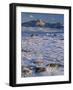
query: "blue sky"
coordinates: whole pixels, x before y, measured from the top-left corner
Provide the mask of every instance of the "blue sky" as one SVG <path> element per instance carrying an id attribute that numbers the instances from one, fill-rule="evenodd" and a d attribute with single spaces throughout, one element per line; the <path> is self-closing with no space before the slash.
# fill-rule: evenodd
<path id="1" fill-rule="evenodd" d="M 52 23 L 61 22 L 59 23 L 64 24 L 64 15 L 62 14 L 57 14 L 45 13 L 47 14 L 43 13 L 33 13 L 21 12 L 21 21 L 22 23 L 25 22 L 32 20 L 42 19 L 43 20 L 47 22 Z"/>

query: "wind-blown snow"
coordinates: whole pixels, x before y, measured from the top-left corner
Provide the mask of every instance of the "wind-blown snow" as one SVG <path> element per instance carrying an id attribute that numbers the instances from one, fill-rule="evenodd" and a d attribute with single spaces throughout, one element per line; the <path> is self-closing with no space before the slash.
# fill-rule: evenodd
<path id="1" fill-rule="evenodd" d="M 23 67 L 22 70 L 22 77 L 27 77 L 32 76 L 30 77 L 34 76 L 32 77 L 37 76 L 50 76 L 59 75 L 63 75 L 64 73 L 64 38 L 63 33 L 49 33 L 49 32 L 45 34 L 41 34 L 35 35 L 34 33 L 31 37 L 31 33 L 29 34 L 30 33 L 25 33 L 26 35 L 27 36 L 23 35 L 22 34 L 21 47 L 21 66 Z M 28 76 L 27 74 L 28 72 Z"/>

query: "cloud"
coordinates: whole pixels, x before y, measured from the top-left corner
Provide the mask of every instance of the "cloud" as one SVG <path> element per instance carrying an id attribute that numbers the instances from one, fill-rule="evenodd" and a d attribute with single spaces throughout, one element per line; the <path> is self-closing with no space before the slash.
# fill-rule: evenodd
<path id="1" fill-rule="evenodd" d="M 29 15 L 30 19 L 31 18 L 35 17 L 33 15 Z"/>

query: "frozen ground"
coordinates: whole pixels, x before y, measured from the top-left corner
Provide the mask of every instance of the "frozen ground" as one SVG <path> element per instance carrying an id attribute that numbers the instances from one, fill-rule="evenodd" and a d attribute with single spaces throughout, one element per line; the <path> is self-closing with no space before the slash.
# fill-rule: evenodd
<path id="1" fill-rule="evenodd" d="M 43 76 L 48 76 L 63 75 L 64 73 L 64 38 L 63 33 L 52 33 L 40 34 L 42 35 L 38 34 L 39 35 L 31 34 L 29 35 L 28 33 L 24 33 L 28 35 L 25 36 L 25 35 L 22 36 L 21 45 L 21 69 L 22 73 L 21 71 L 22 75 L 20 76 L 24 77 L 28 77 Z"/>

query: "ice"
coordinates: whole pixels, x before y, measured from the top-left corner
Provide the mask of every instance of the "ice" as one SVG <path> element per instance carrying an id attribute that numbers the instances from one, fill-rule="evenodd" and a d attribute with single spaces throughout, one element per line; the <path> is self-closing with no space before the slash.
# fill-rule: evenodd
<path id="1" fill-rule="evenodd" d="M 59 75 L 63 75 L 64 73 L 64 37 L 63 33 L 56 33 L 55 35 L 52 33 L 48 33 L 44 35 L 33 35 L 32 37 L 29 35 L 25 36 L 27 37 L 23 36 L 22 38 L 21 45 L 21 51 L 22 49 L 21 54 L 21 66 L 25 66 L 31 68 L 29 67 L 33 67 L 32 68 L 32 72 L 31 77 L 34 76 L 50 76 Z M 57 68 L 55 67 L 50 67 L 46 66 L 49 65 L 52 64 L 55 66 L 59 66 Z M 36 71 L 37 65 L 38 67 L 40 72 L 37 73 Z M 21 76 L 23 77 L 28 76 L 24 75 L 26 76 Z M 33 62 L 37 61 L 36 62 L 36 63 Z M 45 68 L 44 70 L 42 69 Z M 31 69 L 28 69 L 30 70 L 31 70 Z"/>

